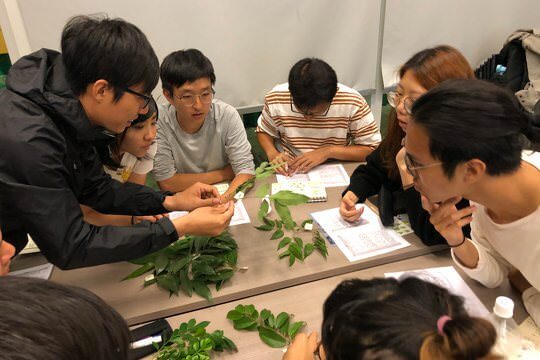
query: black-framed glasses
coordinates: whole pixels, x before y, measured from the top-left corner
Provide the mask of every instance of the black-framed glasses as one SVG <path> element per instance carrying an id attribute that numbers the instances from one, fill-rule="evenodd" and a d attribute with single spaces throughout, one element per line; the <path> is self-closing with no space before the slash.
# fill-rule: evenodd
<path id="1" fill-rule="evenodd" d="M 291 97 L 290 105 L 291 109 L 292 112 L 300 114 L 306 116 L 320 116 L 322 117 L 327 115 L 331 106 L 331 102 L 328 102 L 326 109 L 324 111 L 315 113 L 311 111 L 308 109 L 301 109 L 297 108 L 294 102 Z"/>
<path id="2" fill-rule="evenodd" d="M 425 165 L 416 165 L 415 166 L 414 161 L 408 153 L 405 153 L 404 161 L 408 172 L 414 179 L 418 179 L 418 170 L 435 166 L 441 165 L 443 163 L 441 162 L 437 162 Z"/>
<path id="3" fill-rule="evenodd" d="M 140 93 L 129 88 L 124 88 L 123 90 L 126 92 L 130 93 L 143 99 L 144 101 L 143 106 L 139 107 L 142 109 L 146 108 L 152 100 L 153 99 L 151 95 L 148 95 Z"/>
<path id="4" fill-rule="evenodd" d="M 206 105 L 211 103 L 213 99 L 215 94 L 215 89 L 210 89 L 212 90 L 205 91 L 201 94 L 188 94 L 180 96 L 176 96 L 177 99 L 185 106 L 193 106 L 195 103 L 197 98 L 199 98 L 202 104 L 206 104 Z"/>
<path id="5" fill-rule="evenodd" d="M 398 108 L 397 107 L 402 100 L 403 102 L 404 107 L 406 111 L 410 116 L 412 113 L 412 109 L 413 105 L 416 100 L 417 99 L 412 99 L 409 97 L 405 97 L 397 92 L 393 91 L 391 91 L 387 93 L 388 104 L 394 108 Z"/>

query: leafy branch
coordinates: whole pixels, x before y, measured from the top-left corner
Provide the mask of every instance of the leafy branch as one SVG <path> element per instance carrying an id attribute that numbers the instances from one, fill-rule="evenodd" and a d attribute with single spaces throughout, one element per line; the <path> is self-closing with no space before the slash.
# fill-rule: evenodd
<path id="1" fill-rule="evenodd" d="M 281 259 L 288 258 L 290 267 L 298 260 L 302 261 L 309 256 L 316 250 L 326 259 L 328 255 L 325 242 L 317 232 L 313 238 L 313 243 L 304 244 L 303 240 L 299 237 L 294 235 L 301 231 L 305 231 L 305 224 L 311 224 L 313 220 L 305 220 L 300 227 L 295 222 L 288 207 L 305 203 L 309 201 L 308 197 L 304 195 L 285 190 L 269 196 L 270 184 L 265 184 L 259 188 L 256 195 L 261 198 L 263 198 L 257 216 L 262 224 L 255 228 L 262 231 L 274 231 L 269 240 L 281 240 L 278 245 L 277 250 L 286 249 L 277 256 Z M 271 202 L 278 215 L 279 219 L 274 220 L 267 217 Z M 293 233 L 285 237 L 287 231 Z"/>
<path id="2" fill-rule="evenodd" d="M 122 280 L 133 279 L 151 271 L 151 275 L 146 277 L 144 283 L 144 287 L 154 284 L 169 291 L 170 295 L 177 294 L 181 290 L 187 295 L 191 297 L 194 292 L 208 300 L 211 300 L 211 292 L 208 285 L 214 283 L 217 291 L 219 291 L 224 282 L 232 277 L 236 269 L 238 249 L 237 243 L 227 231 L 215 237 L 188 235 L 161 250 L 131 262 L 141 266 Z"/>
<path id="3" fill-rule="evenodd" d="M 225 336 L 222 330 L 217 330 L 209 334 L 205 328 L 211 323 L 206 321 L 197 324 L 195 319 L 191 319 L 187 322 L 181 323 L 178 328 L 174 330 L 170 337 L 166 341 L 165 339 L 160 347 L 157 343 L 152 344 L 158 351 L 155 357 L 158 360 L 209 360 L 212 351 L 220 352 L 225 351 L 237 351 L 237 348 L 233 341 Z"/>
<path id="4" fill-rule="evenodd" d="M 274 348 L 280 348 L 286 346 L 292 342 L 297 334 L 306 324 L 304 321 L 293 322 L 294 315 L 288 313 L 282 312 L 275 316 L 270 310 L 264 309 L 259 313 L 253 305 L 237 305 L 235 309 L 228 312 L 227 318 L 232 321 L 235 329 L 240 330 L 252 331 L 257 330 L 260 338 L 264 343 Z"/>

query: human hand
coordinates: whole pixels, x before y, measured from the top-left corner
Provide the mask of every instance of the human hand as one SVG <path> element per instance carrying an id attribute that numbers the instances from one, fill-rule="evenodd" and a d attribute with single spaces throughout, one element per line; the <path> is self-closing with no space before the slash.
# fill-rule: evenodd
<path id="1" fill-rule="evenodd" d="M 181 210 L 190 211 L 199 207 L 216 205 L 220 203 L 220 196 L 216 187 L 198 182 L 183 191 L 171 196 L 166 197 L 163 205 L 167 210 L 172 211 Z"/>
<path id="2" fill-rule="evenodd" d="M 359 199 L 352 191 L 347 191 L 343 197 L 341 201 L 340 208 L 340 214 L 344 220 L 349 222 L 353 222 L 357 221 L 360 217 L 364 210 L 364 206 L 358 209 L 357 210 L 355 205 Z"/>
<path id="3" fill-rule="evenodd" d="M 439 204 L 430 202 L 423 194 L 421 198 L 423 208 L 430 213 L 430 221 L 434 227 L 446 240 L 450 246 L 455 246 L 463 243 L 464 237 L 462 227 L 472 222 L 472 213 L 476 210 L 476 206 L 472 205 L 468 207 L 458 210 L 455 205 L 463 198 L 459 197 L 453 197 Z"/>
<path id="4" fill-rule="evenodd" d="M 310 151 L 298 156 L 289 163 L 289 167 L 292 168 L 292 173 L 305 173 L 307 172 L 316 166 L 328 160 L 329 156 L 329 147 L 323 147 L 318 149 Z"/>
<path id="5" fill-rule="evenodd" d="M 273 155 L 269 157 L 270 164 L 273 165 L 282 164 L 281 166 L 275 169 L 276 173 L 279 174 L 286 176 L 289 176 L 289 168 L 288 164 L 291 160 L 292 158 L 288 153 L 284 152 L 277 152 Z"/>
<path id="6" fill-rule="evenodd" d="M 314 360 L 315 358 L 314 353 L 316 352 L 319 345 L 318 342 L 318 335 L 315 331 L 308 335 L 304 333 L 299 333 L 295 338 L 293 342 L 289 347 L 281 360 Z"/>
<path id="7" fill-rule="evenodd" d="M 182 217 L 174 219 L 173 223 L 176 229 L 179 234 L 186 234 L 212 236 L 216 236 L 223 232 L 227 228 L 234 213 L 234 203 L 230 201 L 224 204 L 211 207 L 200 207 L 192 211 L 188 214 Z"/>

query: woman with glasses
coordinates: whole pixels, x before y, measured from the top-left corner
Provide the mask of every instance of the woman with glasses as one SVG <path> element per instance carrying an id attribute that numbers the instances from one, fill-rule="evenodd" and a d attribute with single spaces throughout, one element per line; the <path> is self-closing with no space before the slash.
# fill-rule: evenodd
<path id="1" fill-rule="evenodd" d="M 527 138 L 535 146 L 540 145 L 540 128 L 533 126 L 533 119 L 522 111 L 515 96 L 499 86 L 479 80 L 452 80 L 444 83 L 429 91 L 414 104 L 405 144 L 410 171 L 414 176 L 414 186 L 421 194 L 425 209 L 431 214 L 430 221 L 452 249 L 452 254 L 456 265 L 472 278 L 491 288 L 497 287 L 509 279 L 511 284 L 521 293 L 525 307 L 535 322 L 540 324 L 540 154 L 524 150 Z M 455 205 L 462 197 L 471 200 L 471 206 L 459 210 Z M 461 228 L 467 224 L 471 225 L 471 236 L 464 236 Z"/>
<path id="2" fill-rule="evenodd" d="M 356 209 L 355 204 L 364 202 L 368 197 L 379 193 L 378 206 L 383 224 L 387 226 L 392 224 L 394 213 L 403 211 L 407 213 L 412 228 L 416 234 L 427 245 L 446 243 L 429 222 L 429 215 L 422 207 L 419 193 L 412 187 L 414 178 L 407 172 L 403 143 L 410 118 L 410 113 L 412 105 L 417 98 L 438 84 L 448 79 L 469 79 L 474 78 L 473 71 L 467 61 L 459 51 L 449 46 L 440 46 L 420 51 L 411 57 L 399 70 L 400 81 L 395 92 L 388 93 L 388 100 L 393 109 L 389 116 L 387 134 L 380 145 L 372 154 L 367 157 L 367 164 L 359 166 L 352 174 L 349 187 L 345 190 L 340 207 L 340 213 L 343 218 L 350 222 L 358 221 L 364 208 Z M 459 206 L 468 206 L 467 202 L 463 201 Z"/>
<path id="3" fill-rule="evenodd" d="M 398 280 L 390 278 L 376 278 L 369 280 L 352 279 L 343 281 L 326 299 L 323 309 L 322 340 L 317 342 L 317 334 L 298 334 L 282 360 L 374 360 L 383 359 L 396 360 L 409 359 L 432 360 L 453 360 L 502 359 L 490 353 L 496 341 L 496 331 L 488 320 L 471 316 L 466 311 L 463 298 L 452 294 L 446 289 L 416 277 L 406 277 Z"/>

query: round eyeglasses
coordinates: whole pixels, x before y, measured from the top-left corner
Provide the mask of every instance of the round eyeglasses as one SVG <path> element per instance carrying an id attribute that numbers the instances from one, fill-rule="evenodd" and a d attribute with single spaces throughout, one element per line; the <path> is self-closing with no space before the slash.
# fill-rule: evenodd
<path id="1" fill-rule="evenodd" d="M 402 100 L 403 102 L 404 107 L 406 111 L 410 116 L 412 113 L 412 107 L 416 99 L 412 99 L 408 97 L 404 97 L 403 95 L 398 93 L 398 92 L 391 91 L 387 93 L 388 104 L 394 108 L 398 108 L 397 107 Z"/>
<path id="2" fill-rule="evenodd" d="M 212 90 L 206 91 L 200 94 L 187 94 L 180 96 L 176 96 L 176 98 L 183 104 L 181 105 L 188 106 L 186 107 L 192 106 L 196 103 L 196 99 L 199 98 L 200 102 L 203 104 L 209 104 L 212 102 L 215 92 L 213 89 Z"/>

